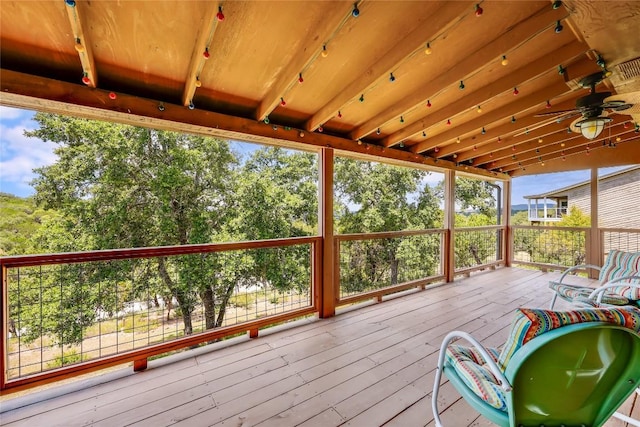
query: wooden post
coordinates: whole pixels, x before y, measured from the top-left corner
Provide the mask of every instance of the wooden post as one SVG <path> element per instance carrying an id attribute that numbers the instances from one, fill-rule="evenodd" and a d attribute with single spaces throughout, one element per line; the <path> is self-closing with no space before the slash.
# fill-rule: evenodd
<path id="1" fill-rule="evenodd" d="M 445 230 L 446 228 L 444 247 L 444 263 L 443 265 L 446 282 L 451 282 L 454 280 L 455 270 L 455 252 L 454 248 L 455 242 L 454 232 L 455 222 L 455 170 L 445 170 L 445 175 L 444 226 Z"/>
<path id="2" fill-rule="evenodd" d="M 591 168 L 591 177 L 590 188 L 591 192 L 590 197 L 590 215 L 591 219 L 590 240 L 590 246 L 589 251 L 586 255 L 587 263 L 600 266 L 602 265 L 603 261 L 602 247 L 598 225 L 598 213 L 599 209 L 598 196 L 598 167 Z M 596 270 L 589 270 L 589 277 L 593 279 L 598 278 Z"/>
<path id="3" fill-rule="evenodd" d="M 331 317 L 335 315 L 336 297 L 336 291 L 334 277 L 337 272 L 335 266 L 337 255 L 334 250 L 333 203 L 334 150 L 330 148 L 323 148 L 321 153 L 320 164 L 319 197 L 320 201 L 319 212 L 319 222 L 321 234 L 323 240 L 322 249 L 322 271 L 321 294 L 319 314 L 321 318 Z"/>
<path id="4" fill-rule="evenodd" d="M 133 364 L 133 368 L 136 372 L 145 370 L 146 368 L 147 370 L 147 358 L 142 358 L 144 359 L 140 359 L 134 360 Z"/>
<path id="5" fill-rule="evenodd" d="M 1 276 L 0 289 L 0 308 L 2 311 L 0 315 L 0 319 L 2 323 L 0 330 L 2 334 L 0 338 L 0 390 L 4 390 L 7 378 L 6 375 L 7 370 L 5 365 L 7 358 L 6 354 L 7 350 L 6 346 L 8 334 L 8 279 L 7 281 L 8 273 L 8 268 L 4 265 L 2 265 L 0 271 Z"/>
<path id="6" fill-rule="evenodd" d="M 259 329 L 257 328 L 252 328 L 248 330 L 249 336 L 251 338 L 257 338 L 259 334 Z"/>
<path id="7" fill-rule="evenodd" d="M 514 246 L 513 237 L 513 231 L 511 227 L 511 222 L 512 184 L 510 180 L 508 180 L 503 182 L 503 195 L 504 201 L 503 205 L 504 211 L 503 219 L 504 231 L 503 245 L 504 261 L 506 267 L 510 267 L 513 260 L 513 250 Z"/>

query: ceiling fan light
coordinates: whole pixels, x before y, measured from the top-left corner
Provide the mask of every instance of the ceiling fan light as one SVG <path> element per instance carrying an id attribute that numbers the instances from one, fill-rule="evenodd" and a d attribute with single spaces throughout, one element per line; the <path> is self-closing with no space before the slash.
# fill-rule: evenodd
<path id="1" fill-rule="evenodd" d="M 579 121 L 574 125 L 579 128 L 583 136 L 588 139 L 595 139 L 600 135 L 604 128 L 606 123 L 610 122 L 613 119 L 606 117 L 594 117 Z"/>

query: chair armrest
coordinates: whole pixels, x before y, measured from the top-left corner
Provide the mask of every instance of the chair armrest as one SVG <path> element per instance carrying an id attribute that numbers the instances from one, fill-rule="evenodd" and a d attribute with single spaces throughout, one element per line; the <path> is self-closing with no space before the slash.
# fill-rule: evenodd
<path id="1" fill-rule="evenodd" d="M 640 275 L 633 275 L 631 276 L 627 276 L 614 279 L 601 286 L 597 288 L 589 295 L 589 299 L 593 299 L 596 298 L 596 302 L 600 303 L 603 297 L 606 290 L 610 288 L 616 288 L 622 286 L 619 282 L 630 280 L 638 280 L 638 283 L 625 283 L 624 286 L 635 287 L 640 288 Z"/>
<path id="2" fill-rule="evenodd" d="M 444 339 L 440 349 L 440 359 L 438 365 L 439 367 L 443 366 L 444 358 L 447 348 L 452 341 L 457 338 L 461 338 L 472 344 L 484 358 L 492 373 L 500 383 L 502 389 L 508 392 L 512 390 L 512 386 L 506 378 L 504 374 L 490 355 L 488 351 L 476 339 L 466 332 L 460 331 L 451 331 Z"/>
<path id="3" fill-rule="evenodd" d="M 577 270 L 588 269 L 594 269 L 600 272 L 601 268 L 601 267 L 595 265 L 586 264 L 582 265 L 579 265 L 571 267 L 564 271 L 561 276 L 558 282 L 556 282 L 562 284 L 562 282 L 567 275 L 572 272 Z M 572 285 L 566 285 L 565 283 L 565 286 L 574 286 Z M 580 286 L 575 286 L 578 287 Z"/>

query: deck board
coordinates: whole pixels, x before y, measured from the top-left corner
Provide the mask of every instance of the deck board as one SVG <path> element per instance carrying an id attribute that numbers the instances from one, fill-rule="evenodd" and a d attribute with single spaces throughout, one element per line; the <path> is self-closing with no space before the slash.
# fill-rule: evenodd
<path id="1" fill-rule="evenodd" d="M 418 426 L 433 425 L 430 400 L 440 342 L 448 332 L 455 329 L 468 331 L 487 346 L 499 346 L 506 339 L 513 310 L 520 306 L 547 307 L 551 296 L 546 284 L 560 274 L 513 268 L 502 268 L 474 274 L 470 278 L 389 299 L 379 304 L 372 303 L 356 308 L 345 309 L 332 319 L 298 321 L 295 327 L 261 331 L 258 339 L 239 338 L 150 362 L 147 371 L 132 374 L 129 368 L 104 376 L 110 381 L 95 384 L 87 380 L 11 399 L 3 399 L 0 410 L 0 424 L 10 426 L 66 425 L 124 426 L 201 425 L 247 426 Z M 486 427 L 493 425 L 473 411 L 447 382 L 441 389 L 439 403 L 445 425 Z M 633 397 L 623 408 L 636 415 L 640 399 Z M 621 422 L 612 420 L 606 426 L 623 426 Z"/>

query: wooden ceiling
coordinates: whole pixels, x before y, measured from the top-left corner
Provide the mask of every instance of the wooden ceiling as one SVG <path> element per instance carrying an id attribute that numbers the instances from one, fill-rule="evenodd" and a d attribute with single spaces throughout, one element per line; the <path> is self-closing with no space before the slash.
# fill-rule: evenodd
<path id="1" fill-rule="evenodd" d="M 640 59 L 640 1 L 565 1 L 556 9 L 551 1 L 357 1 L 134 1 L 57 0 L 53 1 L 1 1 L 0 104 L 211 135 L 297 147 L 330 147 L 363 155 L 458 170 L 501 179 L 526 174 L 640 163 L 640 134 L 634 128 L 640 121 Z M 577 99 L 590 92 L 577 84 L 582 77 L 603 70 L 598 58 L 612 74 L 595 90 L 617 92 L 617 98 L 637 105 L 610 116 L 613 120 L 597 140 L 589 140 L 567 128 L 576 117 L 559 121 L 563 116 L 537 116 L 550 111 L 573 109 Z"/>

